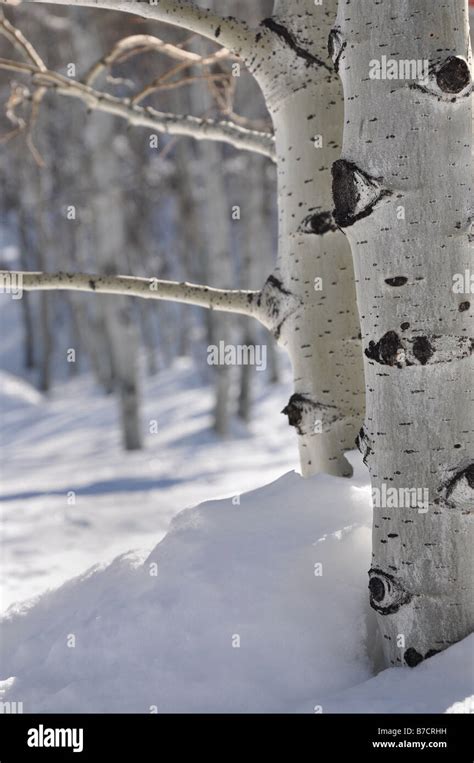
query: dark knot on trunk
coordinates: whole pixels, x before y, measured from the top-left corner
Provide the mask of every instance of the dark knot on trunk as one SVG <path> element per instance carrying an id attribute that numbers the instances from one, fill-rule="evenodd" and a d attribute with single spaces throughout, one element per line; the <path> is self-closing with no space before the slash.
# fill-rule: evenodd
<path id="1" fill-rule="evenodd" d="M 449 56 L 441 65 L 437 70 L 435 75 L 437 84 L 441 91 L 448 94 L 459 94 L 470 84 L 471 78 L 469 67 L 466 61 L 462 58 L 454 56 Z"/>
<path id="2" fill-rule="evenodd" d="M 338 227 L 335 223 L 332 212 L 326 211 L 318 213 L 312 213 L 306 216 L 302 221 L 298 229 L 298 232 L 317 235 L 323 235 L 328 232 L 337 231 Z"/>
<path id="3" fill-rule="evenodd" d="M 384 197 L 391 195 L 390 191 L 382 187 L 380 178 L 371 177 L 352 162 L 341 159 L 332 164 L 332 176 L 333 180 L 332 187 L 335 207 L 334 218 L 337 225 L 342 228 L 351 226 L 357 221 L 370 215 L 374 209 L 375 205 Z"/>
<path id="4" fill-rule="evenodd" d="M 369 572 L 369 582 L 370 604 L 373 609 L 382 615 L 389 615 L 398 611 L 401 606 L 406 604 L 411 601 L 412 596 L 394 576 L 383 571 L 377 568 L 372 568 Z"/>
<path id="5" fill-rule="evenodd" d="M 328 41 L 328 53 L 333 62 L 335 71 L 339 72 L 340 58 L 347 44 L 343 37 L 342 31 L 338 27 L 334 27 L 329 34 Z"/>
<path id="6" fill-rule="evenodd" d="M 291 397 L 287 405 L 281 413 L 288 416 L 289 425 L 295 427 L 299 435 L 316 435 L 328 430 L 334 422 L 338 421 L 341 417 L 336 406 L 321 403 L 313 399 L 308 395 L 298 393 L 294 393 Z"/>

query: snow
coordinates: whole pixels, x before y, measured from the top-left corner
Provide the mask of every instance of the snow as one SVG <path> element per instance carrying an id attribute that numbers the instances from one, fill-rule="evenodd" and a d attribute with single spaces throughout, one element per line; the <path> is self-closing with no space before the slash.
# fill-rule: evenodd
<path id="1" fill-rule="evenodd" d="M 110 561 L 118 554 L 137 547 L 151 550 L 166 532 L 173 516 L 180 510 L 206 500 L 245 492 L 268 482 L 298 466 L 294 435 L 289 429 L 286 418 L 279 414 L 291 395 L 288 374 L 284 383 L 264 388 L 262 374 L 256 374 L 255 418 L 250 429 L 234 427 L 233 438 L 223 442 L 211 432 L 213 392 L 187 360 L 179 360 L 155 377 L 143 379 L 143 429 L 148 433 L 151 421 L 159 423 L 156 434 L 147 433 L 144 452 L 124 453 L 121 446 L 117 401 L 99 392 L 87 374 L 56 384 L 50 396 L 41 396 L 28 380 L 20 378 L 19 304 L 0 294 L 0 321 L 7 340 L 0 348 L 0 364 L 9 370 L 0 372 L 1 459 L 2 463 L 0 486 L 2 573 L 0 609 L 57 586 L 97 562 Z"/>
<path id="2" fill-rule="evenodd" d="M 471 662 L 473 637 L 415 668 L 388 669 L 373 677 L 374 617 L 367 603 L 367 570 L 370 557 L 370 490 L 363 470 L 358 467 L 352 481 L 322 475 L 305 481 L 293 471 L 261 489 L 236 497 L 210 501 L 176 515 L 167 534 L 150 554 L 128 552 L 109 564 L 97 566 L 30 603 L 11 607 L 2 627 L 3 700 L 23 702 L 25 712 L 325 712 L 468 712 L 473 709 Z"/>
<path id="3" fill-rule="evenodd" d="M 148 435 L 145 452 L 125 455 L 121 450 L 115 402 L 99 393 L 87 375 L 61 382 L 49 397 L 42 397 L 10 364 L 0 377 L 0 406 L 2 418 L 2 596 L 5 613 L 1 624 L 0 699 L 23 703 L 24 712 L 352 712 L 363 713 L 474 712 L 472 637 L 416 667 L 379 671 L 379 647 L 374 615 L 367 602 L 367 576 L 371 552 L 371 503 L 368 476 L 357 453 L 348 454 L 355 468 L 351 481 L 322 475 L 304 481 L 296 472 L 296 441 L 280 411 L 291 392 L 288 380 L 270 389 L 258 380 L 256 414 L 249 431 L 236 428 L 233 438 L 223 443 L 209 432 L 213 394 L 191 365 L 181 361 L 144 384 L 144 422 L 158 420 L 158 434 Z"/>
<path id="4" fill-rule="evenodd" d="M 366 570 L 369 541 L 367 493 L 346 482 L 327 477 L 308 482 L 291 472 L 265 488 L 243 495 L 238 506 L 229 498 L 180 512 L 166 536 L 143 562 L 137 554 L 125 554 L 104 568 L 91 570 L 29 607 L 12 612 L 3 627 L 3 663 L 15 680 L 5 698 L 21 697 L 25 707 L 41 711 L 147 712 L 155 704 L 159 711 L 289 711 L 300 705 L 310 711 L 325 695 L 362 681 L 372 674 L 364 647 L 366 632 Z M 315 512 L 314 488 L 325 509 Z M 314 563 L 322 563 L 322 576 L 315 576 Z M 75 635 L 75 647 L 68 647 L 67 637 Z"/>

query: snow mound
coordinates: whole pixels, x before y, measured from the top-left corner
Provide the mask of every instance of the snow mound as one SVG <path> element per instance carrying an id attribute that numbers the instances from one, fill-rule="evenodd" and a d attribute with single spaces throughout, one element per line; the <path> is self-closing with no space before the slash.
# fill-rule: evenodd
<path id="1" fill-rule="evenodd" d="M 458 713 L 474 713 L 474 634 L 414 668 L 392 668 L 383 671 L 369 681 L 339 694 L 333 695 L 325 704 L 325 711 L 331 713 Z"/>
<path id="2" fill-rule="evenodd" d="M 412 670 L 400 668 L 374 676 L 366 647 L 374 640 L 374 619 L 367 602 L 367 571 L 370 561 L 370 492 L 366 476 L 357 470 L 351 481 L 322 475 L 306 481 L 292 472 L 265 487 L 239 497 L 206 503 L 178 514 L 169 531 L 148 557 L 135 553 L 123 554 L 108 566 L 96 568 L 27 604 L 10 608 L 2 623 L 2 700 L 22 701 L 26 712 L 316 712 L 389 712 L 464 711 L 467 688 L 465 643 L 458 645 Z"/>

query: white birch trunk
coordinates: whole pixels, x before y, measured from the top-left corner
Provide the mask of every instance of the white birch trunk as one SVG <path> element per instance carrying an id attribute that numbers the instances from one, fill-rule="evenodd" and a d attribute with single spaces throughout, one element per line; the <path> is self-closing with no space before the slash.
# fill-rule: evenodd
<path id="1" fill-rule="evenodd" d="M 197 146 L 202 162 L 202 186 L 205 198 L 203 209 L 206 218 L 207 258 L 207 270 L 210 282 L 228 287 L 232 281 L 232 272 L 230 256 L 230 221 L 231 209 L 228 203 L 222 168 L 222 153 L 219 145 L 208 143 Z M 230 415 L 231 367 L 227 365 L 216 365 L 214 369 L 215 400 L 213 429 L 222 437 L 229 433 Z M 232 326 L 230 317 L 226 315 L 216 315 L 211 312 L 211 343 L 218 345 L 220 341 L 224 341 L 225 345 L 232 341 Z"/>
<path id="2" fill-rule="evenodd" d="M 104 301 L 104 316 L 106 333 L 108 338 L 114 385 L 119 400 L 123 443 L 126 450 L 136 450 L 142 447 L 139 407 L 138 374 L 138 336 L 131 312 L 131 304 L 125 296 L 101 297 Z M 107 190 L 98 193 L 94 201 L 94 216 L 97 239 L 97 255 L 102 270 L 107 274 L 115 273 L 119 268 L 118 262 L 123 251 L 125 241 L 123 221 L 121 217 L 121 208 L 117 201 L 115 190 L 112 184 Z M 105 183 L 117 173 L 117 165 L 108 158 L 104 150 L 100 163 L 100 182 Z"/>
<path id="3" fill-rule="evenodd" d="M 224 176 L 222 146 L 212 142 L 203 142 L 196 145 L 196 153 L 199 158 L 201 174 L 201 186 L 203 197 L 202 211 L 206 222 L 204 235 L 206 239 L 206 267 L 208 282 L 221 287 L 229 288 L 233 281 L 230 231 L 231 209 L 228 199 Z M 232 369 L 227 365 L 218 365 L 213 368 L 214 374 L 215 404 L 213 415 L 213 427 L 220 436 L 228 435 L 230 427 L 230 400 Z M 229 316 L 210 313 L 210 324 L 211 344 L 219 345 L 219 341 L 224 341 L 225 345 L 232 341 L 232 325 Z M 189 95 L 193 109 L 207 112 L 213 104 L 209 93 L 205 87 L 199 90 L 192 89 Z"/>
<path id="4" fill-rule="evenodd" d="M 336 0 L 315 7 L 313 0 L 281 0 L 276 3 L 274 18 L 263 21 L 256 36 L 257 47 L 248 64 L 261 86 L 275 126 L 278 174 L 279 216 L 279 252 L 277 269 L 273 278 L 273 300 L 276 313 L 291 300 L 292 311 L 278 329 L 280 342 L 290 354 L 294 372 L 294 393 L 284 411 L 298 432 L 302 472 L 306 476 L 322 471 L 333 474 L 350 475 L 351 468 L 343 452 L 352 448 L 363 417 L 364 386 L 358 320 L 350 249 L 345 237 L 336 227 L 332 218 L 330 166 L 340 156 L 343 116 L 342 89 L 327 50 L 327 38 L 336 15 Z"/>
<path id="5" fill-rule="evenodd" d="M 24 201 L 32 213 L 32 222 L 34 226 L 33 241 L 33 249 L 39 267 L 44 270 L 48 270 L 48 263 L 53 245 L 49 229 L 45 201 L 49 188 L 41 174 L 41 170 L 34 165 L 23 171 L 23 180 L 25 184 Z M 56 298 L 51 299 L 46 295 L 40 295 L 38 310 L 38 329 L 39 349 L 37 366 L 38 370 L 38 387 L 41 391 L 46 393 L 50 391 L 52 382 L 52 358 L 53 354 L 52 319 L 52 308 Z"/>
<path id="6" fill-rule="evenodd" d="M 88 120 L 85 130 L 85 142 L 92 157 L 91 167 L 94 184 L 98 189 L 90 207 L 94 224 L 94 239 L 97 245 L 95 254 L 101 271 L 108 276 L 126 269 L 125 249 L 126 239 L 125 221 L 122 214 L 121 193 L 116 184 L 118 167 L 110 147 L 110 122 L 99 116 L 93 116 Z M 126 297 L 102 297 L 104 325 L 108 342 L 114 387 L 119 399 L 123 445 L 126 450 L 136 450 L 142 447 L 138 377 L 138 333 L 131 314 L 131 306 Z M 86 60 L 93 60 L 97 51 L 94 42 L 94 33 L 85 35 L 80 48 Z"/>
<path id="7" fill-rule="evenodd" d="M 472 210 L 470 59 L 466 1 L 394 0 L 389 4 L 366 0 L 353 0 L 350 6 L 343 1 L 330 42 L 343 79 L 346 109 L 343 159 L 333 167 L 336 220 L 347 231 L 354 257 L 366 368 L 367 412 L 359 443 L 371 473 L 374 497 L 373 557 L 369 584 L 371 604 L 378 614 L 387 665 L 414 665 L 467 635 L 474 627 L 473 487 L 472 434 L 473 425 L 471 341 L 469 337 L 470 297 L 453 289 L 453 279 L 470 268 L 469 233 Z M 403 76 L 400 61 L 429 61 L 428 80 Z M 398 78 L 371 79 L 369 72 L 384 54 L 396 63 L 389 68 Z"/>
<path id="8" fill-rule="evenodd" d="M 237 181 L 241 209 L 241 221 L 233 224 L 239 226 L 239 242 L 240 256 L 239 260 L 240 280 L 240 287 L 247 289 L 263 282 L 268 271 L 268 253 L 271 249 L 271 230 L 265 217 L 265 174 L 266 162 L 258 157 L 251 157 L 245 154 Z M 237 413 L 240 418 L 247 423 L 251 422 L 252 412 L 252 394 L 255 381 L 255 368 L 248 364 L 241 367 L 240 371 Z M 255 346 L 263 333 L 256 323 L 245 316 L 240 323 L 240 340 L 243 346 Z M 265 337 L 267 347 L 273 340 L 268 333 Z M 260 256 L 254 255 L 257 250 Z"/>
<path id="9" fill-rule="evenodd" d="M 35 368 L 35 324 L 32 306 L 29 295 L 24 293 L 21 300 L 24 336 L 24 367 L 28 370 Z M 22 266 L 26 270 L 29 263 L 29 244 L 30 240 L 28 228 L 29 226 L 29 218 L 18 197 L 15 202 L 19 205 L 18 212 L 18 233 L 20 249 L 20 262 Z"/>

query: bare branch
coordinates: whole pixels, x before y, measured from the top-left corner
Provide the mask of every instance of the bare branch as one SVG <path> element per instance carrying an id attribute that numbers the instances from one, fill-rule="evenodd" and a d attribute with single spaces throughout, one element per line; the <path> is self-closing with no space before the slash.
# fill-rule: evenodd
<path id="1" fill-rule="evenodd" d="M 152 94 L 158 92 L 180 88 L 197 82 L 202 83 L 221 82 L 226 84 L 229 80 L 229 74 L 225 72 L 191 76 L 175 80 L 167 80 L 163 81 L 163 78 L 156 79 L 137 94 L 133 96 L 132 103 L 137 104 L 144 100 Z"/>
<path id="2" fill-rule="evenodd" d="M 0 20 L 0 34 L 4 36 L 21 55 L 28 60 L 40 71 L 46 71 L 47 67 L 39 54 L 31 43 L 24 36 L 22 32 L 11 24 L 4 16 L 3 11 Z M 37 120 L 41 103 L 45 93 L 45 88 L 38 88 L 32 99 L 32 108 L 29 123 L 25 122 L 20 126 L 19 120 L 12 120 L 17 121 L 18 125 L 14 132 L 10 134 L 11 137 L 18 132 L 27 131 L 26 143 L 36 162 L 40 166 L 44 166 L 44 160 L 34 144 L 33 135 L 33 130 Z"/>
<path id="3" fill-rule="evenodd" d="M 199 34 L 213 40 L 226 47 L 234 53 L 244 58 L 251 53 L 253 38 L 249 26 L 244 22 L 232 17 L 222 17 L 213 12 L 199 7 L 192 3 L 181 0 L 156 0 L 152 3 L 148 0 L 26 0 L 31 3 L 45 3 L 75 7 L 88 7 L 132 13 L 145 18 L 171 24 Z"/>
<path id="4" fill-rule="evenodd" d="M 229 58 L 232 54 L 224 48 L 208 56 L 204 57 L 191 51 L 187 51 L 180 47 L 166 42 L 155 36 L 149 35 L 134 35 L 121 39 L 107 55 L 91 67 L 84 79 L 84 84 L 92 86 L 102 71 L 122 59 L 127 52 L 135 55 L 150 51 L 162 53 L 175 60 L 191 65 L 195 64 L 205 65 Z"/>
<path id="5" fill-rule="evenodd" d="M 111 294 L 169 301 L 193 305 L 213 310 L 243 315 L 255 318 L 278 339 L 284 322 L 303 306 L 300 298 L 284 288 L 278 277 L 270 275 L 261 290 L 240 290 L 220 289 L 183 282 L 166 281 L 155 278 L 144 278 L 129 276 L 115 276 L 59 272 L 55 273 L 11 271 L 0 271 L 0 293 L 14 294 L 17 298 L 21 297 L 23 291 L 52 290 L 65 290 L 104 294 Z"/>
<path id="6" fill-rule="evenodd" d="M 199 140 L 204 139 L 224 142 L 238 149 L 252 151 L 268 157 L 275 161 L 274 136 L 270 133 L 250 130 L 227 121 L 220 121 L 160 112 L 150 107 L 135 106 L 129 99 L 121 99 L 105 93 L 97 91 L 75 80 L 51 71 L 39 71 L 34 65 L 0 58 L 0 69 L 30 74 L 32 83 L 41 88 L 51 88 L 61 95 L 82 100 L 90 109 L 120 117 L 132 125 L 145 127 L 162 133 L 192 137 Z"/>
<path id="7" fill-rule="evenodd" d="M 264 323 L 263 313 L 260 309 L 261 291 L 217 289 L 202 285 L 160 280 L 156 278 L 143 278 L 127 276 L 115 276 L 63 273 L 22 272 L 2 271 L 0 275 L 0 291 L 8 291 L 4 284 L 16 283 L 20 290 L 32 291 L 41 290 L 67 290 L 131 296 L 143 298 L 179 302 L 219 311 L 251 316 Z"/>
<path id="8" fill-rule="evenodd" d="M 24 58 L 29 59 L 31 63 L 39 69 L 45 71 L 47 68 L 41 57 L 29 41 L 24 36 L 22 32 L 11 24 L 4 16 L 0 20 L 0 32 Z"/>

